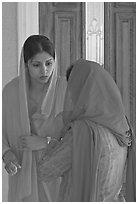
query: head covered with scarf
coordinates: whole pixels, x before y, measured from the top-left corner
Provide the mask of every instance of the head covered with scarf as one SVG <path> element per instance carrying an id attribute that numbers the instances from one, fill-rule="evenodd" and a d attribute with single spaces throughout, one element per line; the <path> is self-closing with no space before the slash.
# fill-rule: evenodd
<path id="1" fill-rule="evenodd" d="M 123 105 L 120 93 L 118 88 L 114 81 L 107 71 L 103 69 L 100 65 L 94 62 L 81 59 L 72 64 L 72 70 L 69 70 L 70 74 L 67 87 L 64 104 L 63 120 L 65 125 L 74 122 L 73 135 L 73 143 L 75 152 L 73 156 L 73 185 L 74 187 L 72 201 L 95 201 L 95 197 L 96 193 L 94 189 L 96 189 L 96 170 L 94 166 L 98 165 L 98 161 L 100 154 L 100 142 L 96 125 L 97 124 L 107 128 L 113 133 L 117 140 L 120 146 L 128 146 L 128 154 L 127 171 L 126 196 L 128 201 L 135 201 L 135 140 L 131 133 L 128 135 L 129 126 L 127 122 Z M 94 132 L 95 142 L 91 146 L 93 153 L 89 162 L 85 162 L 88 158 L 82 156 L 82 147 L 86 153 L 90 147 L 90 141 L 86 135 L 90 135 L 89 127 L 93 127 L 92 128 Z M 79 128 L 79 122 L 76 123 L 75 121 L 85 121 L 81 123 L 81 128 L 84 124 L 83 131 L 78 134 Z M 92 179 L 90 185 L 90 179 L 86 180 L 85 175 L 89 175 Z M 87 165 L 92 161 L 92 166 Z M 80 176 L 79 169 L 82 169 Z M 89 152 L 86 156 L 90 157 Z M 83 185 L 80 184 L 82 179 Z M 91 172 L 87 169 L 91 168 Z M 80 197 L 83 195 L 83 198 Z M 84 170 L 84 174 L 82 173 Z"/>

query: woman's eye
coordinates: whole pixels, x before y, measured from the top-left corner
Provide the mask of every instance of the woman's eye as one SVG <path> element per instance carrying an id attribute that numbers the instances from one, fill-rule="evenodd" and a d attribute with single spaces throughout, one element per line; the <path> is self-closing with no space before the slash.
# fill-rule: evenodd
<path id="1" fill-rule="evenodd" d="M 33 67 L 38 68 L 39 66 L 39 64 L 33 64 Z"/>
<path id="2" fill-rule="evenodd" d="M 47 61 L 46 66 L 51 66 L 52 64 L 52 62 L 48 62 Z"/>

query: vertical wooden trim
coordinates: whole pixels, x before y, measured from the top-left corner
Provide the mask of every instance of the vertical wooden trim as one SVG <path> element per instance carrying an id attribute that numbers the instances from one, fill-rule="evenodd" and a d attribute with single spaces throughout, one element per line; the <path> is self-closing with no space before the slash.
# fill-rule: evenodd
<path id="1" fill-rule="evenodd" d="M 41 2 L 41 4 L 39 1 L 38 5 L 39 3 L 39 34 L 41 34 L 47 36 L 54 44 L 55 33 L 53 31 L 53 26 L 54 28 L 53 21 L 53 12 L 52 3 L 46 2 L 45 3 Z M 50 11 L 52 12 L 49 12 Z"/>
<path id="2" fill-rule="evenodd" d="M 112 31 L 113 29 L 114 24 L 114 20 L 112 14 L 112 3 L 109 3 L 105 2 L 104 5 L 104 15 L 105 13 L 104 18 L 104 68 L 111 74 L 114 79 L 115 80 L 116 80 L 115 65 L 115 59 L 113 55 L 114 53 L 115 55 L 115 49 L 114 45 L 113 40 L 114 39 Z"/>
<path id="3" fill-rule="evenodd" d="M 82 42 L 81 49 L 81 57 L 85 59 L 86 59 L 86 2 L 82 2 L 81 5 L 81 17 L 82 21 L 81 25 L 82 29 L 81 27 L 82 33 L 82 37 L 81 44 Z"/>

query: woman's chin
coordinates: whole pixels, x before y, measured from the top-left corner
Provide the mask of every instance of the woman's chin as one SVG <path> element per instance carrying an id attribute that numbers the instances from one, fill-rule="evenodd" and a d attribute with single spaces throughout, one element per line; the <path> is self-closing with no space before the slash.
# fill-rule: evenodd
<path id="1" fill-rule="evenodd" d="M 49 79 L 48 77 L 43 77 L 39 79 L 39 82 L 42 83 L 46 83 L 50 80 Z"/>

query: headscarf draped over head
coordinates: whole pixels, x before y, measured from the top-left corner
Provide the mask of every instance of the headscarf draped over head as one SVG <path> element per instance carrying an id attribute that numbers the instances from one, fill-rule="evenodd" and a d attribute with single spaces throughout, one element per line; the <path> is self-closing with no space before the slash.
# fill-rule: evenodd
<path id="1" fill-rule="evenodd" d="M 84 130 L 87 125 L 91 126 L 94 131 L 96 141 L 98 137 L 98 132 L 96 128 L 96 124 L 101 125 L 109 129 L 113 133 L 117 140 L 120 146 L 131 146 L 131 138 L 127 134 L 129 127 L 125 115 L 124 107 L 123 106 L 121 96 L 118 88 L 114 81 L 107 71 L 103 69 L 100 65 L 94 62 L 81 59 L 75 62 L 69 78 L 67 89 L 65 97 L 63 119 L 65 124 L 68 124 L 70 122 L 75 122 L 74 124 L 78 124 L 75 121 L 84 121 L 88 124 L 83 128 Z M 78 154 L 78 159 L 82 151 L 82 149 L 85 145 L 85 141 L 87 141 L 86 135 L 91 133 L 89 131 L 85 131 L 88 133 L 82 135 L 80 131 L 78 136 L 74 135 L 80 130 L 77 130 L 77 125 L 74 125 L 73 135 L 75 152 L 74 166 L 73 171 L 75 176 L 74 175 L 74 186 L 76 185 L 75 180 L 77 184 L 77 176 L 81 176 L 79 174 L 80 171 L 79 168 L 83 168 L 85 173 L 87 167 L 79 166 L 79 163 L 76 175 L 75 165 L 78 161 L 77 156 Z M 98 161 L 99 154 L 98 152 L 99 150 L 95 148 L 96 143 L 90 148 L 94 149 L 92 165 L 96 165 L 93 162 L 97 160 L 95 158 L 96 156 Z M 76 191 L 78 192 L 81 187 L 79 184 L 74 190 L 74 194 L 73 201 L 79 201 L 82 200 L 76 197 L 76 196 L 81 194 L 77 194 Z M 95 201 L 95 197 L 94 192 L 91 196 L 91 201 Z M 90 201 L 88 198 L 82 201 Z M 95 171 L 95 175 L 94 179 L 96 179 L 96 169 Z M 97 188 L 93 184 L 92 188 Z M 86 144 L 88 148 L 89 143 Z M 80 140 L 83 140 L 82 144 Z M 92 183 L 95 183 L 93 179 Z M 84 163 L 81 161 L 82 165 Z M 78 180 L 80 183 L 80 178 Z M 80 142 L 78 145 L 78 141 Z M 97 147 L 98 149 L 98 142 Z M 85 164 L 85 157 L 84 162 Z M 78 126 L 79 129 L 79 123 Z M 134 179 L 130 178 L 128 179 Z"/>

